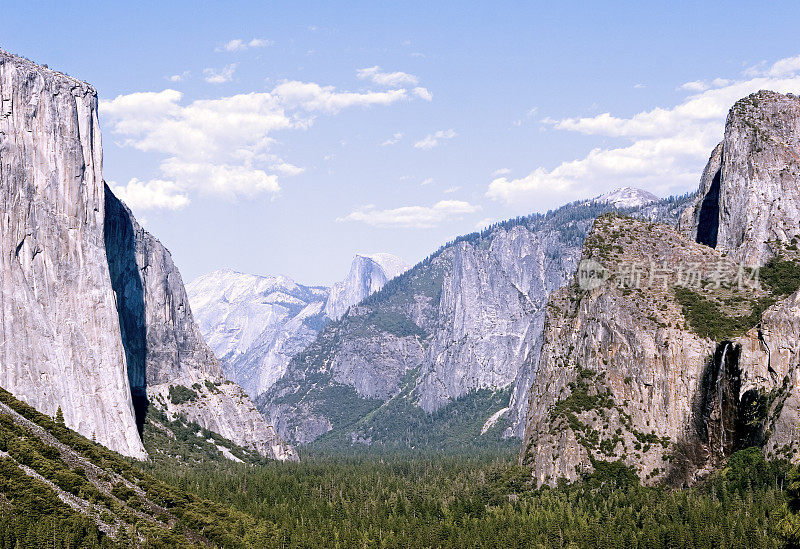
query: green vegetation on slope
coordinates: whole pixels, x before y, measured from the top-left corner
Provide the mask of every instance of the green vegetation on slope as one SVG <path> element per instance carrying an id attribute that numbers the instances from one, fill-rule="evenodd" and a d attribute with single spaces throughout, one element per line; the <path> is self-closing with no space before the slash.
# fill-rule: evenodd
<path id="1" fill-rule="evenodd" d="M 158 547 L 194 547 L 200 545 L 226 547 L 267 547 L 275 544 L 275 527 L 223 504 L 215 503 L 164 483 L 141 469 L 140 465 L 90 441 L 16 399 L 6 391 L 0 388 L 0 402 L 11 410 L 0 408 L 0 449 L 8 456 L 0 458 L 0 549 L 22 547 L 112 547 L 121 546 Z M 162 460 L 174 466 L 178 460 Z M 65 498 L 74 504 L 69 506 L 59 498 Z"/>
<path id="2" fill-rule="evenodd" d="M 200 463 L 208 461 L 217 462 L 225 458 L 220 448 L 224 448 L 236 458 L 246 463 L 257 463 L 265 459 L 253 450 L 241 447 L 222 436 L 182 417 L 170 419 L 156 406 L 151 405 L 148 408 L 143 435 L 144 446 L 152 460 L 176 460 L 182 463 Z"/>
<path id="3" fill-rule="evenodd" d="M 415 371 L 407 374 L 409 383 L 399 395 L 373 410 L 354 423 L 326 434 L 307 446 L 313 452 L 330 452 L 392 454 L 396 452 L 407 453 L 414 450 L 444 452 L 451 454 L 472 454 L 506 450 L 510 452 L 517 451 L 519 444 L 518 439 L 502 439 L 506 422 L 499 421 L 482 435 L 481 430 L 491 414 L 509 405 L 511 389 L 495 391 L 485 389 L 471 392 L 447 404 L 429 415 L 412 401 L 411 384 Z M 353 448 L 354 441 L 359 443 Z"/>
<path id="4" fill-rule="evenodd" d="M 710 296 L 706 296 L 684 287 L 674 287 L 675 296 L 682 308 L 683 314 L 693 332 L 701 336 L 717 341 L 729 340 L 741 335 L 758 323 L 764 311 L 779 299 L 792 293 L 800 287 L 800 263 L 776 258 L 761 267 L 758 274 L 761 286 L 770 293 L 762 297 L 750 296 L 741 300 L 750 307 L 750 313 L 746 315 L 732 315 L 726 311 L 725 302 Z"/>
<path id="5" fill-rule="evenodd" d="M 23 547 L 211 546 L 226 547 L 572 547 L 784 547 L 787 540 L 799 540 L 800 474 L 783 462 L 766 462 L 757 448 L 733 454 L 724 468 L 699 487 L 680 491 L 640 486 L 633 471 L 620 463 L 595 462 L 595 471 L 576 483 L 552 489 L 534 489 L 528 469 L 515 464 L 509 453 L 479 457 L 435 455 L 353 456 L 308 455 L 303 463 L 264 462 L 246 465 L 227 461 L 187 463 L 168 458 L 137 464 L 91 442 L 32 409 L 0 390 L 0 400 L 36 425 L 30 425 L 11 413 L 0 413 L 0 442 L 10 457 L 0 458 L 0 549 Z M 61 502 L 52 486 L 25 473 L 28 466 L 65 491 L 95 506 L 90 518 Z M 122 525 L 114 539 L 97 528 L 99 522 Z M 69 448 L 60 447 L 51 436 Z"/>

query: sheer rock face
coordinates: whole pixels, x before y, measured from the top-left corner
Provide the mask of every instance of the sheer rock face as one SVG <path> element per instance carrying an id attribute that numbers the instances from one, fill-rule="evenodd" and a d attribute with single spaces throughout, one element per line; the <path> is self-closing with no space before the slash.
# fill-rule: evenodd
<path id="1" fill-rule="evenodd" d="M 344 281 L 334 284 L 331 288 L 325 307 L 325 315 L 336 321 L 344 315 L 349 307 L 358 303 L 368 296 L 382 288 L 387 281 L 405 272 L 410 266 L 400 258 L 387 253 L 379 253 L 370 255 L 357 254 L 354 258 L 348 276 Z"/>
<path id="2" fill-rule="evenodd" d="M 760 324 L 734 342 L 739 350 L 739 363 L 741 371 L 741 400 L 749 403 L 760 396 L 770 412 L 767 422 L 760 433 L 756 433 L 757 442 L 761 444 L 767 457 L 787 458 L 794 462 L 800 461 L 800 389 L 800 290 L 770 307 L 762 316 Z"/>
<path id="3" fill-rule="evenodd" d="M 681 309 L 672 292 L 675 281 L 639 289 L 620 287 L 620 278 L 612 278 L 608 283 L 590 290 L 581 290 L 576 281 L 555 293 L 550 299 L 539 366 L 530 393 L 522 461 L 531 466 L 537 483 L 555 485 L 557 478 L 576 479 L 582 470 L 589 470 L 593 459 L 609 461 L 620 459 L 635 468 L 643 480 L 663 480 L 670 470 L 668 459 L 680 441 L 696 439 L 691 428 L 694 402 L 709 356 L 714 354 L 715 344 L 686 329 Z M 669 227 L 616 217 L 600 217 L 586 245 L 583 259 L 597 261 L 613 273 L 623 272 L 627 264 L 638 263 L 646 283 L 650 275 L 649 261 L 710 266 L 724 259 L 712 249 L 686 240 Z"/>
<path id="4" fill-rule="evenodd" d="M 194 410 L 183 410 L 190 418 L 239 444 L 255 448 L 266 456 L 293 459 L 293 451 L 281 442 L 237 386 L 210 391 L 214 382 L 223 383 L 221 368 L 195 326 L 181 279 L 166 249 L 138 225 L 128 209 L 104 186 L 96 92 L 87 84 L 0 51 L 0 238 L 3 247 L 0 263 L 0 385 L 43 412 L 54 416 L 60 406 L 67 425 L 120 453 L 140 459 L 147 457 L 139 435 L 149 397 L 169 390 L 169 386 L 198 383 L 212 393 L 193 402 Z M 176 412 L 170 400 L 161 403 L 168 413 Z"/>
<path id="5" fill-rule="evenodd" d="M 53 416 L 60 406 L 68 426 L 108 447 L 128 456 L 143 458 L 145 454 L 136 427 L 122 341 L 103 240 L 104 198 L 101 139 L 98 125 L 96 92 L 87 84 L 0 51 L 0 200 L 1 284 L 0 333 L 0 385 L 43 412 Z"/>
<path id="6" fill-rule="evenodd" d="M 437 315 L 440 322 L 430 341 L 422 366 L 421 376 L 417 388 L 420 406 L 427 412 L 435 411 L 448 402 L 477 389 L 496 389 L 510 387 L 517 377 L 522 363 L 531 353 L 538 354 L 536 339 L 542 328 L 545 302 L 550 293 L 565 283 L 567 276 L 574 268 L 578 254 L 578 247 L 562 247 L 563 243 L 558 232 L 533 232 L 518 226 L 507 230 L 497 230 L 487 248 L 462 241 L 453 247 L 452 266 L 444 279 Z"/>
<path id="7" fill-rule="evenodd" d="M 762 265 L 779 253 L 783 246 L 800 236 L 800 186 L 796 183 L 800 177 L 800 97 L 767 91 L 760 91 L 738 101 L 730 111 L 726 124 L 724 140 L 714 152 L 704 173 L 700 195 L 694 205 L 687 210 L 681 224 L 683 232 L 689 237 L 727 252 L 734 258 L 750 266 Z M 707 236 L 715 233 L 716 237 L 712 239 Z"/>
<path id="8" fill-rule="evenodd" d="M 218 433 L 239 445 L 255 449 L 263 455 L 280 459 L 296 459 L 295 451 L 285 445 L 257 411 L 249 398 L 239 386 L 225 382 L 223 371 L 194 321 L 182 279 L 166 248 L 138 224 L 128 208 L 106 188 L 106 246 L 113 284 L 118 297 L 120 322 L 128 358 L 130 380 L 134 396 L 146 394 L 150 404 L 161 407 L 170 415 L 182 413 L 203 427 Z M 175 385 L 194 388 L 201 398 L 178 406 L 169 397 L 169 387 Z"/>

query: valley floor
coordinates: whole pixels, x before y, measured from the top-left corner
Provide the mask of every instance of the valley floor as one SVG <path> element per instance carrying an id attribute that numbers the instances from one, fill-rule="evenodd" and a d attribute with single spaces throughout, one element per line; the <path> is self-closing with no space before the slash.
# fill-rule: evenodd
<path id="1" fill-rule="evenodd" d="M 216 441 L 194 425 L 159 423 L 161 432 L 173 443 L 157 451 L 159 439 L 150 437 L 151 462 L 144 463 L 126 459 L 66 428 L 59 419 L 48 418 L 0 390 L 0 548 L 79 547 L 522 547 L 639 548 L 776 547 L 797 546 L 800 519 L 800 471 L 784 462 L 767 462 L 756 447 L 730 455 L 725 466 L 699 486 L 683 490 L 640 486 L 634 471 L 619 463 L 596 462 L 594 472 L 569 485 L 535 490 L 529 470 L 517 464 L 515 452 L 500 450 L 454 454 L 370 453 L 305 451 L 301 463 L 268 461 L 241 453 L 242 464 L 221 458 Z M 190 439 L 208 442 L 199 446 Z"/>
<path id="2" fill-rule="evenodd" d="M 727 468 L 702 486 L 687 490 L 641 487 L 632 471 L 619 464 L 600 465 L 597 471 L 575 484 L 554 489 L 532 490 L 529 471 L 515 464 L 515 456 L 450 457 L 430 455 L 385 456 L 305 455 L 303 463 L 249 465 L 211 463 L 190 468 L 165 464 L 153 466 L 148 472 L 168 483 L 232 507 L 258 519 L 265 544 L 280 547 L 545 547 L 618 548 L 785 547 L 787 541 L 780 533 L 791 527 L 786 519 L 789 500 L 796 502 L 797 492 L 787 493 L 787 464 L 765 462 L 759 451 L 751 448 L 731 457 Z"/>

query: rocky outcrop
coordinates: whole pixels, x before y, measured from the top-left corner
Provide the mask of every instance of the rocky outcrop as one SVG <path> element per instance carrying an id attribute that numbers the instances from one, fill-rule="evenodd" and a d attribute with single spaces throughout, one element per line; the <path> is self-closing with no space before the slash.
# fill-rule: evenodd
<path id="1" fill-rule="evenodd" d="M 344 280 L 333 285 L 330 289 L 329 296 L 325 305 L 325 313 L 329 319 L 337 320 L 345 314 L 348 308 L 360 302 L 365 298 L 383 287 L 387 281 L 405 272 L 411 266 L 399 257 L 385 253 L 378 253 L 373 255 L 356 254 L 352 262 L 348 275 Z"/>
<path id="2" fill-rule="evenodd" d="M 239 387 L 223 385 L 222 371 L 193 320 L 181 278 L 167 250 L 138 224 L 130 212 L 102 183 L 102 157 L 95 91 L 89 85 L 0 51 L 0 198 L 2 202 L 0 334 L 0 385 L 43 412 L 54 415 L 60 406 L 67 425 L 120 453 L 141 459 L 146 457 L 140 436 L 151 396 L 175 387 L 196 384 L 204 388 L 191 405 L 178 409 L 168 403 L 163 405 L 167 414 L 184 413 L 203 426 L 267 456 L 289 459 L 296 457 L 263 420 Z"/>
<path id="3" fill-rule="evenodd" d="M 457 412 L 457 404 L 484 391 L 506 394 L 504 403 L 489 398 L 490 408 L 475 412 L 482 417 L 473 435 L 479 443 L 482 425 L 505 408 L 491 423 L 502 427 L 491 432 L 522 437 L 528 393 L 538 360 L 547 296 L 568 281 L 579 257 L 582 243 L 594 217 L 615 207 L 606 200 L 574 203 L 547 214 L 539 214 L 498 224 L 482 232 L 459 238 L 391 282 L 324 329 L 313 343 L 290 363 L 285 377 L 257 400 L 257 405 L 278 428 L 280 434 L 293 441 L 309 442 L 327 431 L 348 433 L 347 439 L 379 441 L 365 421 L 388 424 L 403 425 L 404 417 L 420 409 L 444 422 Z M 641 216 L 674 222 L 685 198 L 664 200 L 625 211 Z M 351 414 L 337 413 L 342 408 L 353 410 Z"/>
<path id="4" fill-rule="evenodd" d="M 799 460 L 797 444 L 800 396 L 797 356 L 800 342 L 800 296 L 796 291 L 800 269 L 796 241 L 798 226 L 797 154 L 800 99 L 763 91 L 736 102 L 728 117 L 724 141 L 714 149 L 701 179 L 700 192 L 680 217 L 680 236 L 667 227 L 614 217 L 600 218 L 586 244 L 582 265 L 571 287 L 553 294 L 548 309 L 542 352 L 531 393 L 521 462 L 530 465 L 537 483 L 553 485 L 558 478 L 576 479 L 582 470 L 591 470 L 597 461 L 621 460 L 634 468 L 644 482 L 669 481 L 683 486 L 703 477 L 736 450 L 759 445 L 767 456 Z"/>
<path id="5" fill-rule="evenodd" d="M 681 231 L 690 238 L 713 247 L 750 266 L 762 265 L 800 237 L 800 188 L 797 183 L 800 172 L 800 98 L 791 94 L 785 95 L 769 91 L 760 91 L 736 102 L 727 118 L 724 139 L 714 151 L 705 170 L 696 202 L 686 211 L 681 221 Z"/>
<path id="6" fill-rule="evenodd" d="M 544 334 L 544 342 L 536 376 L 532 386 L 521 461 L 531 466 L 537 483 L 554 485 L 558 478 L 576 479 L 582 470 L 591 470 L 593 460 L 614 461 L 620 459 L 637 470 L 643 480 L 661 481 L 669 474 L 677 443 L 690 439 L 702 447 L 691 428 L 695 402 L 709 357 L 714 353 L 716 343 L 690 331 L 674 291 L 681 273 L 672 266 L 692 265 L 702 277 L 722 266 L 726 272 L 736 273 L 736 266 L 708 247 L 688 241 L 669 227 L 609 215 L 598 220 L 584 251 L 583 261 L 602 265 L 611 277 L 597 288 L 581 288 L 578 278 L 551 297 Z"/>
<path id="7" fill-rule="evenodd" d="M 1 272 L 0 345 L 0 385 L 44 413 L 54 415 L 60 406 L 68 426 L 108 447 L 128 456 L 143 458 L 145 453 L 136 427 L 124 351 L 103 239 L 105 209 L 101 145 L 97 114 L 97 94 L 90 85 L 0 51 L 0 212 Z"/>
<path id="8" fill-rule="evenodd" d="M 521 462 L 530 466 L 538 484 L 554 485 L 559 478 L 574 480 L 598 461 L 623 461 L 637 472 L 643 482 L 654 483 L 666 480 L 683 486 L 705 476 L 727 456 L 750 445 L 763 446 L 768 456 L 796 457 L 798 382 L 796 354 L 799 336 L 798 294 L 783 298 L 767 285 L 762 285 L 733 260 L 707 246 L 687 240 L 671 228 L 627 218 L 608 216 L 599 219 L 586 243 L 582 263 L 605 273 L 596 287 L 582 284 L 582 266 L 571 285 L 550 297 L 539 366 L 531 391 Z"/>

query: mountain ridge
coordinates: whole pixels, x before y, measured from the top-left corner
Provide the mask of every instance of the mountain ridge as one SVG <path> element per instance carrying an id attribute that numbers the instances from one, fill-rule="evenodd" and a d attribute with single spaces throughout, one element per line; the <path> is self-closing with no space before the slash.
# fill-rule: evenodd
<path id="1" fill-rule="evenodd" d="M 506 391 L 506 401 L 490 405 L 473 437 L 480 441 L 480 426 L 501 408 L 509 407 L 493 436 L 521 436 L 528 387 L 535 368 L 545 299 L 549 292 L 565 283 L 577 262 L 583 237 L 593 219 L 614 206 L 585 199 L 544 214 L 536 214 L 494 224 L 485 230 L 455 239 L 354 307 L 340 320 L 330 324 L 317 336 L 317 340 L 291 361 L 285 377 L 255 401 L 283 437 L 298 443 L 309 443 L 331 430 L 341 430 L 341 440 L 377 441 L 368 431 L 374 431 L 377 419 L 370 419 L 371 427 L 361 423 L 377 409 L 388 410 L 382 403 L 411 399 L 396 410 L 423 410 L 427 414 L 446 408 L 477 390 Z M 638 214 L 644 217 L 665 217 L 676 223 L 682 204 L 690 198 L 683 196 L 640 207 Z M 496 361 L 494 370 L 485 368 L 478 356 Z M 527 256 L 530 266 L 523 268 L 519 258 Z M 496 342 L 483 336 L 495 333 Z M 397 424 L 397 419 L 386 419 L 389 424 Z"/>
<path id="2" fill-rule="evenodd" d="M 305 348 L 332 317 L 369 295 L 406 268 L 406 263 L 396 256 L 386 253 L 372 254 L 355 254 L 347 278 L 331 287 L 303 285 L 284 275 L 263 276 L 240 273 L 227 269 L 217 270 L 197 278 L 186 286 L 192 308 L 204 336 L 222 363 L 227 378 L 241 384 L 252 398 L 265 391 L 282 377 L 291 358 Z"/>

